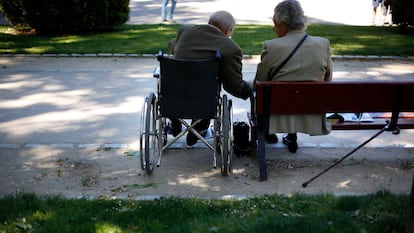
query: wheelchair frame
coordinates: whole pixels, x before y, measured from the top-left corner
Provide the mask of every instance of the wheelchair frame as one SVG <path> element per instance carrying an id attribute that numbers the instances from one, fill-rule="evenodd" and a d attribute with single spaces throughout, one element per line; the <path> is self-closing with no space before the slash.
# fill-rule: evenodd
<path id="1" fill-rule="evenodd" d="M 140 123 L 140 161 L 141 169 L 146 171 L 148 175 L 152 174 L 155 164 L 158 168 L 161 164 L 163 152 L 180 138 L 190 131 L 210 149 L 213 151 L 213 168 L 217 169 L 217 155 L 220 154 L 221 166 L 221 174 L 225 176 L 232 171 L 232 166 L 233 143 L 232 136 L 232 102 L 225 94 L 220 97 L 221 88 L 221 84 L 218 76 L 219 62 L 221 55 L 218 51 L 216 57 L 211 59 L 193 59 L 189 60 L 177 59 L 165 56 L 161 50 L 157 55 L 157 59 L 160 63 L 160 73 L 154 71 L 154 77 L 157 78 L 157 94 L 151 93 L 146 97 L 142 107 Z M 189 116 L 177 119 L 185 126 L 185 130 L 180 132 L 177 136 L 173 137 L 171 141 L 168 141 L 167 118 L 173 118 L 167 114 L 163 114 L 160 98 L 162 98 L 161 87 L 163 80 L 162 71 L 163 73 L 163 64 L 165 61 L 172 62 L 210 62 L 214 60 L 217 71 L 216 78 L 216 94 L 215 98 L 216 104 L 214 112 L 213 144 L 210 144 L 198 131 L 193 128 L 200 120 L 195 121 L 191 124 L 187 123 L 185 119 L 198 119 L 197 116 Z M 194 80 L 199 81 L 196 77 Z"/>

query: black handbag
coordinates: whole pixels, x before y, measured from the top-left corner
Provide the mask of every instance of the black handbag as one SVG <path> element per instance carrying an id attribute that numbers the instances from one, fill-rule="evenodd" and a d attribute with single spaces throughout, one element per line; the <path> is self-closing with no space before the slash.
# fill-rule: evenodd
<path id="1" fill-rule="evenodd" d="M 233 125 L 233 151 L 236 155 L 240 157 L 249 154 L 252 148 L 252 144 L 249 139 L 249 133 L 250 129 L 249 125 L 245 122 L 241 121 L 242 122 L 234 122 Z"/>

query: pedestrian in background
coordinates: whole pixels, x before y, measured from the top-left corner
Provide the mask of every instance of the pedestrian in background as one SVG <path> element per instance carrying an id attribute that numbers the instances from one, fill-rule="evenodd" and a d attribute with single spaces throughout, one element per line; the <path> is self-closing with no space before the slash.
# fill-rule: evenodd
<path id="1" fill-rule="evenodd" d="M 376 22 L 376 18 L 377 12 L 378 7 L 382 1 L 383 0 L 372 0 L 372 5 L 373 9 L 372 14 L 372 23 L 374 26 Z"/>
<path id="2" fill-rule="evenodd" d="M 392 25 L 392 5 L 392 0 L 383 0 L 383 1 L 381 5 L 382 16 L 381 20 L 381 24 L 384 25 Z"/>
<path id="3" fill-rule="evenodd" d="M 170 9 L 168 14 L 167 11 L 167 7 L 170 0 L 162 0 L 162 4 L 161 13 L 162 23 L 175 23 L 175 21 L 173 18 L 174 11 L 177 3 L 177 0 L 171 0 L 171 4 Z"/>

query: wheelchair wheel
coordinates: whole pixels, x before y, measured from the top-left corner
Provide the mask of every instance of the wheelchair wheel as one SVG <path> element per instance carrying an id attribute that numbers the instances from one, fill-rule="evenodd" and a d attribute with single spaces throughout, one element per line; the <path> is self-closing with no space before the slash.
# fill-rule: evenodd
<path id="1" fill-rule="evenodd" d="M 160 135 L 157 129 L 157 116 L 156 97 L 152 92 L 145 101 L 144 106 L 142 111 L 144 115 L 142 120 L 143 120 L 142 124 L 143 128 L 140 138 L 140 145 L 141 157 L 140 155 L 141 163 L 141 168 L 146 171 L 147 174 L 151 174 L 154 168 L 155 162 L 155 157 L 159 156 L 160 150 L 160 145 L 158 139 Z"/>
<path id="2" fill-rule="evenodd" d="M 226 176 L 230 171 L 231 173 L 232 166 L 231 168 L 232 154 L 232 143 L 230 135 L 231 135 L 231 114 L 232 102 L 227 100 L 227 96 L 225 95 L 224 94 L 222 101 L 222 113 L 221 111 L 222 116 L 221 131 L 220 143 L 221 163 L 222 161 L 221 168 L 221 172 L 223 176 Z"/>
<path id="3" fill-rule="evenodd" d="M 166 129 L 166 118 L 164 117 L 163 116 L 160 120 L 159 130 L 160 130 L 162 140 L 161 143 L 162 141 L 162 146 L 165 146 L 167 143 L 168 133 Z"/>
<path id="4" fill-rule="evenodd" d="M 144 102 L 143 106 L 141 110 L 140 124 L 139 137 L 140 153 L 139 158 L 140 162 L 140 166 L 142 170 L 145 170 L 144 151 L 143 147 L 144 148 L 145 147 L 144 143 L 145 127 L 145 119 L 147 104 L 147 97 Z"/>

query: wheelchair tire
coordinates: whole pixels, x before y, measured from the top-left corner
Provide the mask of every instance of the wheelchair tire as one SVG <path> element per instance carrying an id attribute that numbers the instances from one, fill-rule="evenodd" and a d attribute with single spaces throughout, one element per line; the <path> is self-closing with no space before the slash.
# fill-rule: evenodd
<path id="1" fill-rule="evenodd" d="M 160 151 L 158 139 L 159 137 L 157 129 L 157 116 L 156 97 L 152 92 L 145 101 L 143 111 L 145 111 L 144 121 L 144 125 L 145 129 L 143 133 L 143 139 L 141 142 L 141 165 L 144 169 L 149 176 L 153 171 L 155 163 L 155 157 L 159 155 L 159 151 Z"/>
<path id="2" fill-rule="evenodd" d="M 143 155 L 142 151 L 143 151 L 140 145 L 140 151 L 139 157 L 141 170 L 145 170 L 144 161 L 143 163 L 143 158 L 142 154 Z M 140 144 L 141 146 L 143 142 L 143 140 L 141 134 L 140 136 Z"/>
<path id="3" fill-rule="evenodd" d="M 230 138 L 231 132 L 231 101 L 228 101 L 226 95 L 223 95 L 222 104 L 222 112 L 221 135 L 220 141 L 221 163 L 221 170 L 222 176 L 226 176 L 230 171 L 231 173 L 232 148 L 231 137 Z"/>
<path id="4" fill-rule="evenodd" d="M 140 154 L 139 156 L 140 166 L 142 170 L 145 170 L 145 150 L 146 146 L 145 144 L 146 126 L 146 118 L 148 106 L 150 105 L 150 102 L 148 101 L 148 97 L 145 97 L 145 99 L 141 110 L 140 125 L 139 135 L 139 139 L 140 151 L 139 149 Z"/>

